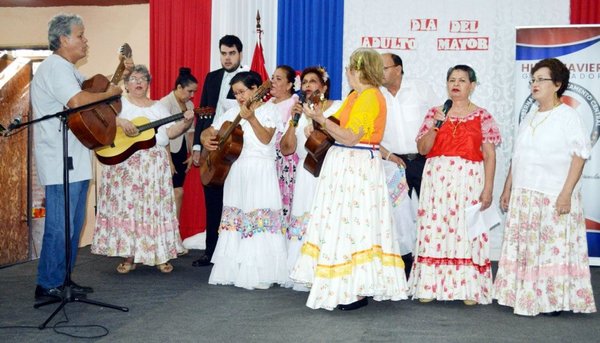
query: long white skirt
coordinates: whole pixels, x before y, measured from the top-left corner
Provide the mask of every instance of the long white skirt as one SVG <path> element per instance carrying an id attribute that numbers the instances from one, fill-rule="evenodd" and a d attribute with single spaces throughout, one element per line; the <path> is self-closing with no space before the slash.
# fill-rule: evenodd
<path id="1" fill-rule="evenodd" d="M 365 150 L 333 146 L 327 153 L 316 190 L 310 218 L 300 256 L 290 278 L 311 286 L 310 292 L 306 305 L 311 308 L 321 308 L 332 310 L 339 304 L 347 304 L 358 300 L 359 296 L 371 296 L 376 300 L 399 300 L 407 298 L 407 287 L 403 262 L 401 258 L 392 219 L 391 209 L 386 181 L 381 159 L 377 151 Z"/>
<path id="2" fill-rule="evenodd" d="M 290 224 L 286 231 L 287 233 L 287 246 L 288 252 L 287 263 L 290 274 L 300 255 L 300 250 L 302 245 L 310 217 L 310 213 L 312 206 L 318 179 L 316 178 L 303 167 L 304 159 L 301 159 L 298 163 L 298 168 L 296 174 L 296 184 L 294 190 L 294 201 L 292 207 Z M 289 278 L 284 286 L 299 291 L 308 291 L 308 289 L 304 284 L 294 282 Z"/>
<path id="3" fill-rule="evenodd" d="M 554 311 L 569 311 L 586 313 L 597 312 L 592 291 L 587 246 L 585 222 L 580 193 L 573 195 L 570 214 L 558 216 L 555 210 L 556 197 L 527 189 L 516 189 L 512 191 L 505 227 L 501 256 L 494 286 L 494 298 L 498 299 L 499 304 L 513 307 L 515 314 L 531 316 Z"/>
<path id="4" fill-rule="evenodd" d="M 274 160 L 254 157 L 244 157 L 234 162 L 224 184 L 223 210 L 219 232 L 219 239 L 211 261 L 214 263 L 209 280 L 210 284 L 233 285 L 248 289 L 265 288 L 274 283 L 283 284 L 287 278 L 287 253 L 284 232 L 281 199 Z"/>
<path id="5" fill-rule="evenodd" d="M 414 263 L 409 280 L 410 293 L 415 298 L 445 300 L 473 300 L 480 304 L 491 304 L 492 278 L 488 236 L 486 232 L 471 240 L 469 240 L 465 210 L 476 203 L 483 189 L 484 179 L 483 162 L 475 162 L 456 157 L 439 156 L 427 159 L 422 180 L 422 186 L 417 217 L 417 244 Z"/>

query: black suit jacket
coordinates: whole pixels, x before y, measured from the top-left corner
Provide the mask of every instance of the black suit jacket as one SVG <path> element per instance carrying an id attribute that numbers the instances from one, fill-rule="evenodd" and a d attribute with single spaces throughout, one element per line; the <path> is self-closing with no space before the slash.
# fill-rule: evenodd
<path id="1" fill-rule="evenodd" d="M 226 70 L 222 68 L 208 73 L 205 79 L 200 102 L 200 107 L 210 106 L 216 110 L 222 81 Z M 200 135 L 203 130 L 211 126 L 213 121 L 213 117 L 204 119 L 200 118 L 196 123 L 194 135 L 194 145 L 200 145 Z M 230 87 L 227 97 L 229 99 L 235 99 L 232 91 Z"/>

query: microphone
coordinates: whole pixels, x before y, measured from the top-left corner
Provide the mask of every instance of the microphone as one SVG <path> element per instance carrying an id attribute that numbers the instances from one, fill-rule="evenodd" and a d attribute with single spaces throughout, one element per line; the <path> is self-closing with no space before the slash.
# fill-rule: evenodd
<path id="1" fill-rule="evenodd" d="M 442 110 L 442 112 L 445 114 L 443 115 L 447 115 L 453 104 L 453 100 L 449 99 L 444 103 Z M 435 124 L 435 127 L 439 129 L 442 125 L 445 122 L 442 120 L 437 120 Z"/>
<path id="2" fill-rule="evenodd" d="M 17 128 L 18 128 L 21 123 L 21 115 L 19 115 L 10 123 L 7 129 L 9 131 L 13 130 Z"/>
<path id="3" fill-rule="evenodd" d="M 302 112 L 298 112 L 300 113 L 295 113 L 293 114 L 291 122 L 292 126 L 296 127 L 298 124 L 300 117 L 301 119 Z M 306 93 L 302 91 L 300 91 L 298 92 L 299 100 L 299 104 L 302 106 L 306 99 Z"/>

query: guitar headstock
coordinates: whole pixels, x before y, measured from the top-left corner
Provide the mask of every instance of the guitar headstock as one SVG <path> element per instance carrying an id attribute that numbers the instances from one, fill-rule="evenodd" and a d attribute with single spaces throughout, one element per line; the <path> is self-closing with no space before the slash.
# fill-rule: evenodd
<path id="1" fill-rule="evenodd" d="M 318 90 L 313 91 L 309 96 L 306 96 L 305 101 L 311 108 L 313 108 L 318 105 L 325 101 L 325 97 L 323 93 L 322 93 Z"/>
<path id="2" fill-rule="evenodd" d="M 259 101 L 262 101 L 265 95 L 269 92 L 272 85 L 270 80 L 265 80 L 261 85 L 255 92 L 252 96 L 248 102 L 251 103 Z"/>
<path id="3" fill-rule="evenodd" d="M 206 106 L 208 107 L 200 107 L 196 108 L 193 110 L 196 115 L 197 115 L 199 119 L 207 119 L 213 117 L 215 114 L 215 108 Z"/>
<path id="4" fill-rule="evenodd" d="M 132 56 L 132 50 L 128 43 L 124 43 L 119 49 L 119 54 L 120 54 L 119 58 L 122 60 L 126 58 L 131 58 Z"/>

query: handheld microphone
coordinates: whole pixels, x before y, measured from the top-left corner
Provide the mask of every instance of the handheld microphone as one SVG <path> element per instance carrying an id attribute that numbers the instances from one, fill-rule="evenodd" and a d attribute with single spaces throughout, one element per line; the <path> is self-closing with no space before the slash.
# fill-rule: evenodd
<path id="1" fill-rule="evenodd" d="M 449 99 L 444 103 L 442 110 L 442 112 L 445 114 L 443 115 L 447 115 L 453 104 L 453 100 Z M 435 124 L 435 127 L 439 129 L 442 125 L 445 122 L 442 120 L 437 120 Z"/>
<path id="2" fill-rule="evenodd" d="M 21 116 L 19 115 L 10 123 L 7 129 L 9 131 L 13 130 L 17 128 L 18 128 L 21 123 Z"/>
<path id="3" fill-rule="evenodd" d="M 302 113 L 301 111 L 298 113 L 294 113 L 292 117 L 292 126 L 296 127 L 298 124 L 300 118 L 301 118 Z M 299 104 L 302 106 L 306 99 L 306 93 L 302 91 L 299 91 L 298 95 L 299 97 Z"/>

